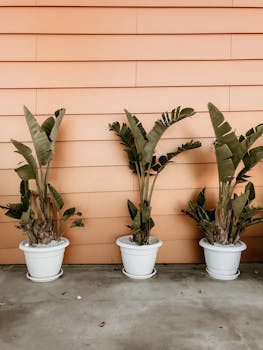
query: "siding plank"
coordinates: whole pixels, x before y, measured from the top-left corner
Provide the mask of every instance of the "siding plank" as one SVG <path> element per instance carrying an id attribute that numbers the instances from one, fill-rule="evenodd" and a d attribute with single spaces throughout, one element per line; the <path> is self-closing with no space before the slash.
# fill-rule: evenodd
<path id="1" fill-rule="evenodd" d="M 95 34 L 136 33 L 136 9 L 108 8 L 97 8 L 57 7 L 53 8 L 45 7 L 3 7 L 0 13 L 0 33 L 48 33 L 52 34 L 57 33 L 74 33 Z"/>
<path id="2" fill-rule="evenodd" d="M 263 58 L 263 35 L 259 34 L 255 35 L 246 34 L 242 35 L 233 35 L 232 38 L 232 58 L 235 59 L 259 59 Z"/>
<path id="3" fill-rule="evenodd" d="M 181 33 L 190 33 L 188 34 L 201 33 L 262 33 L 263 29 L 261 24 L 263 19 L 263 9 L 244 9 L 230 8 L 222 9 L 223 8 L 211 9 L 207 8 L 203 9 L 194 8 L 188 9 L 180 9 L 138 9 L 138 33 L 143 34 L 154 33 L 172 34 Z"/>
<path id="4" fill-rule="evenodd" d="M 263 61 L 219 61 L 213 62 L 209 61 L 197 62 L 187 62 L 139 62 L 137 68 L 137 77 L 136 81 L 138 86 L 205 86 L 248 85 L 261 85 L 263 80 Z"/>
<path id="5" fill-rule="evenodd" d="M 0 88 L 60 88 L 81 87 L 118 87 L 122 86 L 127 87 L 135 86 L 135 72 L 136 68 L 135 63 L 129 62 L 106 62 L 94 62 L 84 63 L 80 62 L 76 63 L 61 63 L 28 62 L 24 63 L 0 63 L 0 75 L 2 79 L 0 83 Z"/>
<path id="6" fill-rule="evenodd" d="M 58 103 L 66 108 L 69 114 L 80 114 L 87 113 L 91 114 L 118 113 L 123 113 L 124 109 L 128 109 L 134 113 L 143 113 L 162 112 L 166 110 L 171 110 L 176 105 L 189 105 L 189 96 L 191 96 L 191 103 L 192 107 L 199 111 L 207 111 L 207 101 L 212 100 L 220 108 L 224 110 L 228 109 L 229 99 L 229 91 L 228 87 L 183 87 L 177 88 L 169 87 L 167 88 L 129 88 L 123 89 L 119 88 L 89 89 L 58 89 L 54 90 L 44 89 L 38 91 L 37 106 L 38 113 L 52 113 L 57 107 Z"/>
<path id="7" fill-rule="evenodd" d="M 31 61 L 36 59 L 36 36 L 32 35 L 0 35 L 0 48 L 1 46 L 0 55 L 0 61 Z"/>
<path id="8" fill-rule="evenodd" d="M 90 6 L 103 7 L 107 6 L 114 7 L 129 7 L 133 6 L 140 7 L 161 7 L 159 6 L 166 7 L 190 7 L 195 6 L 200 7 L 207 6 L 211 7 L 215 6 L 216 7 L 221 6 L 232 7 L 232 0 L 167 0 L 110 0 L 75 0 L 73 4 L 71 0 L 22 0 L 24 1 L 16 0 L 0 0 L 0 6 L 29 6 L 33 5 L 40 6 Z M 254 0 L 252 3 L 256 4 L 260 3 L 260 0 Z"/>
<path id="9" fill-rule="evenodd" d="M 85 35 L 78 36 L 74 35 L 40 35 L 38 38 L 38 60 L 57 61 L 84 61 L 95 60 L 99 61 L 112 60 L 169 60 L 214 59 L 225 59 L 230 58 L 230 49 L 231 39 L 230 35 L 138 35 L 101 35 L 99 36 Z"/>
<path id="10" fill-rule="evenodd" d="M 234 87 L 230 87 L 230 109 L 235 110 L 261 110 L 263 106 L 263 102 L 262 98 L 263 94 L 263 86 L 242 86 L 236 87 L 238 86 Z"/>

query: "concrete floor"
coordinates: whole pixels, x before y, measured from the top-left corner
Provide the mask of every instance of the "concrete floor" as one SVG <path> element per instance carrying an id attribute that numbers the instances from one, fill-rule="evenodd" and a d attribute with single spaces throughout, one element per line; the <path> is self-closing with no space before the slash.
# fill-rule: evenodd
<path id="1" fill-rule="evenodd" d="M 223 282 L 210 279 L 204 271 L 204 265 L 175 265 L 158 265 L 158 277 L 145 281 L 130 280 L 120 272 L 120 266 L 115 265 L 105 266 L 64 266 L 64 276 L 55 282 L 43 283 L 32 283 L 25 278 L 25 266 L 0 266 L 0 350 L 142 350 L 248 350 L 263 350 L 263 264 L 242 265 L 239 280 Z"/>

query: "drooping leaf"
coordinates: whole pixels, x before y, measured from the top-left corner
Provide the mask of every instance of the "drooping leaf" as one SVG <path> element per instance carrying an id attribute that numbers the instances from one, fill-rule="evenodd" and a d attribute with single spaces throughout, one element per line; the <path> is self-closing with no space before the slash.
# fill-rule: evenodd
<path id="1" fill-rule="evenodd" d="M 58 211 L 61 210 L 64 205 L 64 202 L 62 198 L 56 189 L 50 184 L 48 184 L 49 191 L 53 202 L 55 206 Z"/>
<path id="2" fill-rule="evenodd" d="M 71 216 L 75 215 L 75 213 L 76 209 L 73 207 L 71 208 L 70 208 L 64 211 L 64 212 L 61 219 L 64 221 L 65 221 L 71 217 Z"/>
<path id="3" fill-rule="evenodd" d="M 1 206 L 0 204 L 0 208 L 1 208 L 8 211 L 5 212 L 6 217 L 7 216 L 16 219 L 20 219 L 23 212 L 23 207 L 22 203 L 12 203 L 14 204 L 9 204 L 6 206 Z"/>
<path id="4" fill-rule="evenodd" d="M 162 119 L 160 119 L 156 121 L 154 126 L 147 135 L 148 142 L 145 146 L 145 159 L 147 163 L 150 163 L 156 147 L 160 139 L 163 134 L 170 126 L 179 121 L 187 117 L 189 117 L 195 114 L 194 110 L 191 108 L 186 108 L 182 110 L 181 111 L 177 109 L 176 114 L 174 109 L 170 117 L 168 113 L 163 113 L 162 115 Z"/>
<path id="5" fill-rule="evenodd" d="M 24 157 L 31 169 L 32 173 L 34 173 L 34 178 L 38 177 L 37 176 L 37 164 L 35 158 L 33 157 L 31 148 L 18 141 L 11 139 L 12 144 L 14 145 L 17 150 L 16 152 L 20 154 Z"/>
<path id="6" fill-rule="evenodd" d="M 20 167 L 15 169 L 15 170 L 18 175 L 22 180 L 27 181 L 31 179 L 36 179 L 36 174 L 32 168 L 29 164 L 27 164 Z"/>

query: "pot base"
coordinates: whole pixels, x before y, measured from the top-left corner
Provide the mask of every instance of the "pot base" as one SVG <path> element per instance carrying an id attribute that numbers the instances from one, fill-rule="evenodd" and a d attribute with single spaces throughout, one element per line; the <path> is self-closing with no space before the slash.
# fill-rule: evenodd
<path id="1" fill-rule="evenodd" d="M 206 270 L 210 277 L 214 279 L 221 280 L 225 280 L 225 281 L 229 280 L 233 280 L 237 279 L 237 278 L 240 274 L 240 270 L 238 270 L 236 274 L 232 275 L 225 275 L 219 274 L 212 272 L 207 268 L 206 269 Z"/>
<path id="2" fill-rule="evenodd" d="M 152 273 L 148 275 L 141 275 L 143 276 L 137 275 L 133 275 L 126 272 L 124 268 L 122 270 L 123 274 L 132 279 L 136 279 L 143 280 L 151 278 L 156 275 L 157 271 L 156 268 L 154 268 Z"/>
<path id="3" fill-rule="evenodd" d="M 59 273 L 56 275 L 50 277 L 42 278 L 37 278 L 30 276 L 30 275 L 27 271 L 26 276 L 29 280 L 30 280 L 34 282 L 49 282 L 53 281 L 57 279 L 61 276 L 63 275 L 63 270 L 61 269 Z"/>

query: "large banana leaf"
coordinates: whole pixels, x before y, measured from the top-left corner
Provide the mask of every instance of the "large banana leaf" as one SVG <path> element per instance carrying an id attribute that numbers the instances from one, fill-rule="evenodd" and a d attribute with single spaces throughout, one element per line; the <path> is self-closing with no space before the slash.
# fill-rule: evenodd
<path id="1" fill-rule="evenodd" d="M 147 141 L 145 137 L 144 129 L 142 129 L 142 125 L 139 123 L 138 119 L 126 110 L 125 111 L 126 115 L 130 126 L 138 154 L 141 159 L 143 166 L 147 162 L 145 158 L 145 151 L 144 149 L 147 142 Z"/>
<path id="2" fill-rule="evenodd" d="M 186 108 L 180 111 L 180 107 L 179 106 L 175 112 L 175 108 L 171 113 L 171 118 L 168 113 L 164 113 L 162 114 L 162 118 L 156 121 L 154 126 L 153 127 L 147 135 L 148 142 L 145 146 L 145 151 L 144 149 L 145 157 L 145 161 L 146 163 L 150 163 L 156 147 L 160 139 L 163 134 L 170 126 L 179 121 L 187 117 L 189 117 L 195 114 L 194 110 L 191 108 Z"/>
<path id="3" fill-rule="evenodd" d="M 216 141 L 219 146 L 227 145 L 232 154 L 231 156 L 234 168 L 236 169 L 246 151 L 244 145 L 241 145 L 237 137 L 228 122 L 226 122 L 222 113 L 212 103 L 208 103 L 208 107 L 212 124 L 216 137 Z"/>
<path id="4" fill-rule="evenodd" d="M 217 161 L 218 172 L 219 176 L 219 180 L 223 182 L 228 182 L 232 180 L 234 176 L 235 170 L 235 166 L 233 162 L 232 155 L 232 153 L 227 144 L 219 144 L 215 143 L 215 150 Z"/>
<path id="5" fill-rule="evenodd" d="M 27 108 L 28 107 L 24 106 L 24 113 L 27 123 L 29 129 L 31 134 L 32 139 L 36 153 L 38 161 L 40 166 L 43 166 L 47 164 L 50 160 L 52 155 L 51 144 L 51 143 L 45 131 L 40 126 L 33 115 L 32 114 Z"/>

